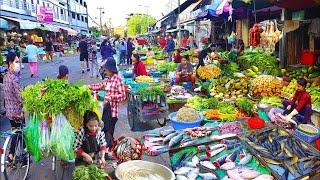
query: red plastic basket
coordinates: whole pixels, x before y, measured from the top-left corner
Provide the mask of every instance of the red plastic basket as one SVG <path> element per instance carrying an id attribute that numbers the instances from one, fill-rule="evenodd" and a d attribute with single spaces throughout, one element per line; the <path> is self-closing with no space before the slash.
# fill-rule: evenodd
<path id="1" fill-rule="evenodd" d="M 300 56 L 301 60 L 300 63 L 304 65 L 306 65 L 311 66 L 315 64 L 316 60 L 316 53 L 314 51 L 304 50 L 301 53 L 301 58 Z"/>

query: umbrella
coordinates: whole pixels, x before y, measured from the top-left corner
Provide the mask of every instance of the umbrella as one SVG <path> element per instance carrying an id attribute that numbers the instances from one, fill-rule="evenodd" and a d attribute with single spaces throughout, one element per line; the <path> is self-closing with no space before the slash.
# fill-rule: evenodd
<path id="1" fill-rule="evenodd" d="M 289 9 L 294 10 L 310 8 L 314 7 L 319 6 L 320 1 L 318 0 L 278 0 L 276 3 L 276 5 L 280 7 Z"/>

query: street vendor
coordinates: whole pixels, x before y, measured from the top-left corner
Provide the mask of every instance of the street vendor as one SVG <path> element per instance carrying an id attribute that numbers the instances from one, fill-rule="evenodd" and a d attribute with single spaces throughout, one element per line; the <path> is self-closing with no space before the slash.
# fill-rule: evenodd
<path id="1" fill-rule="evenodd" d="M 131 57 L 133 65 L 133 69 L 132 74 L 133 72 L 133 78 L 135 78 L 139 76 L 146 76 L 148 75 L 144 64 L 140 59 L 140 56 L 139 55 L 134 53 Z"/>
<path id="2" fill-rule="evenodd" d="M 181 55 L 181 51 L 178 47 L 177 49 L 175 49 L 173 56 L 174 62 L 177 63 L 181 63 L 182 56 Z"/>
<path id="3" fill-rule="evenodd" d="M 291 111 L 292 112 L 285 116 L 285 118 L 286 120 L 291 119 L 295 116 L 298 115 L 297 118 L 297 120 L 304 124 L 312 122 L 311 121 L 312 109 L 311 102 L 311 98 L 308 92 L 307 93 L 305 87 L 306 89 L 307 81 L 303 78 L 302 78 L 298 80 L 298 82 L 297 89 L 293 98 L 291 101 L 286 100 L 284 101 L 283 102 L 284 107 L 289 111 Z"/>
<path id="4" fill-rule="evenodd" d="M 126 95 L 124 85 L 122 81 L 122 80 L 118 74 L 118 70 L 116 66 L 116 61 L 112 58 L 108 58 L 106 62 L 103 66 L 105 70 L 105 76 L 108 77 L 101 82 L 103 83 L 94 84 L 89 86 L 90 89 L 95 91 L 104 90 L 105 90 L 106 94 L 104 101 L 103 114 L 102 121 L 104 122 L 104 126 L 103 130 L 108 137 L 107 141 L 112 143 L 108 143 L 109 148 L 112 145 L 115 126 L 118 120 L 119 112 L 119 104 L 120 102 L 125 100 L 126 99 Z"/>
<path id="5" fill-rule="evenodd" d="M 192 86 L 195 87 L 195 75 L 193 73 L 193 69 L 192 65 L 189 61 L 189 57 L 187 56 L 183 56 L 181 60 L 181 63 L 178 65 L 176 73 L 176 84 L 179 85 L 180 85 L 181 82 L 190 82 L 194 85 Z"/>
<path id="6" fill-rule="evenodd" d="M 217 45 L 215 44 L 210 44 L 209 47 L 206 48 L 201 51 L 200 52 L 198 56 L 199 62 L 198 66 L 197 64 L 197 69 L 201 66 L 205 66 L 205 62 L 208 61 L 206 60 L 212 56 L 211 54 L 213 53 L 218 54 L 216 51 Z"/>
<path id="7" fill-rule="evenodd" d="M 100 129 L 99 124 L 99 119 L 96 113 L 91 111 L 86 111 L 84 115 L 83 125 L 77 133 L 76 138 L 74 142 L 74 149 L 77 156 L 75 162 L 77 167 L 79 165 L 83 165 L 92 164 L 95 160 L 97 161 L 98 159 L 100 165 L 105 165 L 106 161 L 105 160 L 105 154 L 107 150 L 107 143 L 106 141 L 104 132 Z"/>

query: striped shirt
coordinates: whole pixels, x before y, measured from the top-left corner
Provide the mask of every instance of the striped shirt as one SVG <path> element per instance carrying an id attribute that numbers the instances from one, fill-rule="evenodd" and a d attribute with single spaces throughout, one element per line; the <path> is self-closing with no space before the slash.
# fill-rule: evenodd
<path id="1" fill-rule="evenodd" d="M 14 117 L 20 117 L 22 112 L 22 104 L 21 91 L 19 83 L 19 78 L 13 73 L 15 72 L 9 72 L 5 74 L 4 78 L 3 87 L 3 91 L 5 103 L 6 115 L 10 120 L 14 119 Z"/>

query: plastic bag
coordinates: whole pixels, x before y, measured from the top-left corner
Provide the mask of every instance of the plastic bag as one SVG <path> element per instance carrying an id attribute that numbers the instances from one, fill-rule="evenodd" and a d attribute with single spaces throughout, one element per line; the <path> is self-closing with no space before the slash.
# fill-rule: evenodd
<path id="1" fill-rule="evenodd" d="M 33 114 L 29 119 L 29 121 L 25 129 L 24 128 L 25 141 L 27 149 L 28 152 L 33 156 L 35 161 L 38 162 L 41 160 L 40 145 L 40 130 L 39 126 L 40 120 L 39 115 L 35 114 Z"/>
<path id="2" fill-rule="evenodd" d="M 73 144 L 75 139 L 75 135 L 73 129 L 68 121 L 64 115 L 61 114 L 55 117 L 52 125 L 52 129 L 50 139 L 50 145 L 53 155 L 63 160 L 71 160 L 75 158 L 74 150 L 73 148 Z"/>
<path id="3" fill-rule="evenodd" d="M 50 139 L 48 123 L 46 121 L 42 121 L 40 124 L 40 134 L 41 132 L 40 138 L 40 142 L 39 147 L 41 152 L 41 156 L 44 157 L 48 157 L 50 154 Z"/>

